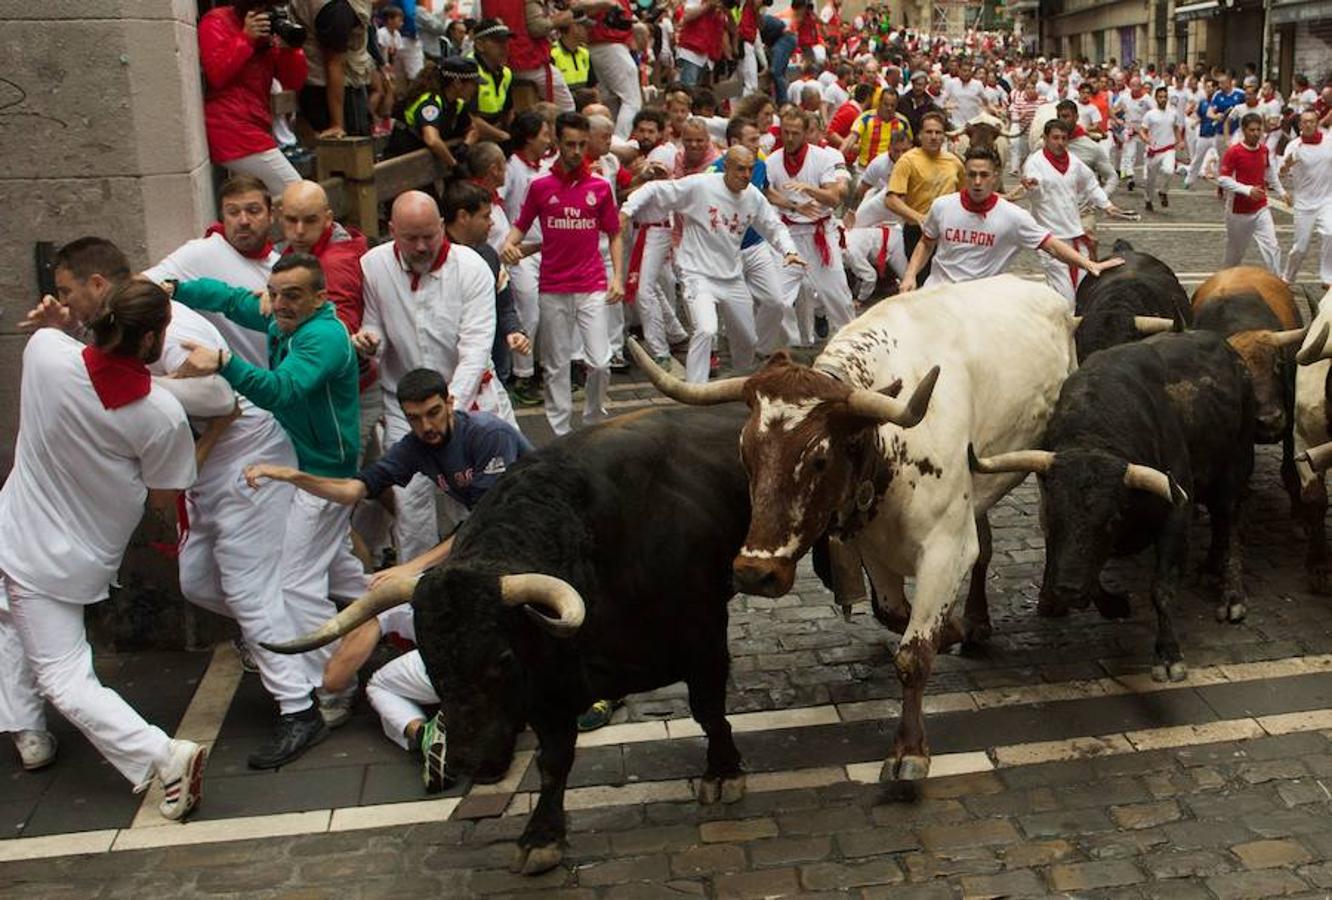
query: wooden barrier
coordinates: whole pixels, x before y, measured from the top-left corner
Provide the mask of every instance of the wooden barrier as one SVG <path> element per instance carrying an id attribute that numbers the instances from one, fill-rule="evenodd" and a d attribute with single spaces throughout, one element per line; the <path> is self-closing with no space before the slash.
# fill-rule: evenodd
<path id="1" fill-rule="evenodd" d="M 434 184 L 442 178 L 443 173 L 432 153 L 426 148 L 376 163 L 374 157 L 374 140 L 363 136 L 335 139 L 320 139 L 316 147 L 316 178 L 327 193 L 335 216 L 339 221 L 358 227 L 372 242 L 380 238 L 379 209 L 381 204 L 390 202 L 400 193 Z"/>

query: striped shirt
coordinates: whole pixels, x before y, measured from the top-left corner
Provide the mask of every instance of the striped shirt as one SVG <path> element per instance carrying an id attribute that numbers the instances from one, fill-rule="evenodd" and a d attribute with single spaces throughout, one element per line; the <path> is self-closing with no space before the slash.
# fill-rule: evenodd
<path id="1" fill-rule="evenodd" d="M 880 119 L 876 111 L 868 111 L 859 116 L 852 127 L 852 132 L 859 136 L 857 164 L 864 167 L 872 160 L 888 151 L 894 131 L 904 130 L 909 140 L 913 138 L 913 130 L 907 118 L 899 113 L 895 113 L 890 123 Z"/>
<path id="2" fill-rule="evenodd" d="M 1019 125 L 1024 132 L 1029 128 L 1037 110 L 1045 101 L 1038 95 L 1030 98 L 1025 90 L 1013 95 L 1010 110 L 1010 117 L 1013 122 Z"/>

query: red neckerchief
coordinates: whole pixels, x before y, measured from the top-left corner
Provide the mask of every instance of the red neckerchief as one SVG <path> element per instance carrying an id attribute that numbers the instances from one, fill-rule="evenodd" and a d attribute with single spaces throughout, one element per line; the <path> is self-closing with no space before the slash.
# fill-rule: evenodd
<path id="1" fill-rule="evenodd" d="M 783 147 L 783 157 L 784 167 L 788 177 L 795 178 L 803 167 L 809 147 L 809 143 L 804 143 L 798 151 L 792 152 L 791 148 L 787 147 Z"/>
<path id="2" fill-rule="evenodd" d="M 1070 140 L 1087 136 L 1088 133 L 1084 126 L 1079 124 L 1075 126 L 1070 136 Z"/>
<path id="3" fill-rule="evenodd" d="M 1067 173 L 1070 163 L 1069 153 L 1065 152 L 1062 156 L 1057 156 L 1051 152 L 1048 148 L 1043 148 L 1042 152 L 1051 165 L 1062 175 Z"/>
<path id="4" fill-rule="evenodd" d="M 1316 131 L 1314 137 L 1310 138 L 1301 136 L 1302 143 L 1317 145 L 1323 140 L 1323 133 L 1320 131 Z"/>
<path id="5" fill-rule="evenodd" d="M 433 272 L 438 271 L 446 263 L 451 247 L 451 243 L 446 232 L 440 248 L 428 271 Z M 419 286 L 420 279 L 423 275 L 413 270 L 408 270 L 410 275 L 410 286 L 412 291 L 416 291 Z M 395 245 L 394 252 L 401 266 L 402 259 Z"/>
<path id="6" fill-rule="evenodd" d="M 992 193 L 986 201 L 978 204 L 971 200 L 968 190 L 963 189 L 960 193 L 961 203 L 964 209 L 970 212 L 978 214 L 983 217 L 997 205 L 999 198 L 998 193 Z"/>
<path id="7" fill-rule="evenodd" d="M 109 354 L 90 344 L 83 349 L 82 356 L 92 384 L 104 408 L 113 410 L 126 406 L 147 396 L 151 389 L 151 377 L 147 368 L 139 359 Z"/>
<path id="8" fill-rule="evenodd" d="M 322 258 L 323 254 L 331 243 L 334 229 L 332 224 L 330 224 L 311 248 L 309 253 L 317 258 Z M 284 251 L 284 255 L 294 252 L 294 248 L 289 245 Z"/>
<path id="9" fill-rule="evenodd" d="M 584 158 L 574 170 L 567 170 L 562 164 L 558 164 L 552 168 L 550 173 L 566 188 L 572 187 L 580 183 L 591 175 L 586 159 Z"/>
<path id="10" fill-rule="evenodd" d="M 534 161 L 529 160 L 520 152 L 515 152 L 514 155 L 517 158 L 530 169 L 533 171 L 539 171 L 540 167 L 540 160 Z"/>
<path id="11" fill-rule="evenodd" d="M 257 251 L 247 253 L 233 247 L 239 253 L 247 258 L 257 260 L 264 260 L 273 251 L 273 244 L 271 240 L 266 240 L 261 249 Z M 225 240 L 225 233 L 223 225 L 219 222 L 215 222 L 206 229 L 204 237 L 206 238 L 216 234 L 222 234 Z"/>

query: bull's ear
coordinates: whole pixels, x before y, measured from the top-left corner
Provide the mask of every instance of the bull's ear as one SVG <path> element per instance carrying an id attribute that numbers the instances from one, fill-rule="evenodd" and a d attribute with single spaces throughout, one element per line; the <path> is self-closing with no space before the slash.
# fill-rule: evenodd
<path id="1" fill-rule="evenodd" d="M 812 548 L 812 562 L 815 573 L 827 590 L 833 590 L 831 555 L 828 536 L 825 534 L 816 541 Z"/>

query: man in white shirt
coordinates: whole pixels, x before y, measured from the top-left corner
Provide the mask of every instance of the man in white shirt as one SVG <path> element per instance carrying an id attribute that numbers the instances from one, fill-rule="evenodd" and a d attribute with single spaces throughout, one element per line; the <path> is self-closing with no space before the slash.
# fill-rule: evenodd
<path id="1" fill-rule="evenodd" d="M 506 165 L 505 179 L 501 192 L 505 216 L 510 223 L 517 217 L 532 182 L 546 173 L 550 167 L 546 155 L 552 141 L 551 127 L 536 110 L 526 110 L 515 116 L 509 128 L 514 147 Z M 539 304 L 540 230 L 537 224 L 536 231 L 528 237 L 534 251 L 517 264 L 509 266 L 510 283 L 516 308 L 523 331 L 530 336 L 537 334 L 539 326 Z M 514 401 L 524 406 L 541 405 L 541 393 L 536 381 L 533 355 L 515 352 L 512 356 L 513 383 L 511 389 Z M 507 233 L 500 238 L 500 249 L 507 237 Z"/>
<path id="2" fill-rule="evenodd" d="M 1113 214 L 1124 214 L 1110 200 L 1099 184 L 1095 173 L 1068 150 L 1069 125 L 1057 117 L 1046 124 L 1042 151 L 1032 154 L 1024 164 L 1022 186 L 1032 197 L 1032 215 L 1036 221 L 1058 239 L 1084 255 L 1091 255 L 1091 243 L 1083 224 L 1080 210 L 1085 206 L 1091 205 Z M 1080 266 L 1068 264 L 1047 252 L 1040 257 L 1048 285 L 1072 303 L 1084 271 Z"/>
<path id="3" fill-rule="evenodd" d="M 802 286 L 817 292 L 826 312 L 830 331 L 835 331 L 855 318 L 850 292 L 843 266 L 838 227 L 832 213 L 845 197 L 849 176 L 841 153 L 835 149 L 811 145 L 807 139 L 812 129 L 809 115 L 799 110 L 788 110 L 780 120 L 784 146 L 767 159 L 769 183 L 768 198 L 780 211 L 800 256 L 808 262 L 805 267 L 789 266 L 783 271 L 785 313 L 767 307 L 759 312 L 757 326 L 760 352 L 769 353 L 780 345 L 783 320 L 787 318 L 788 337 L 794 329 L 794 308 Z"/>
<path id="4" fill-rule="evenodd" d="M 1216 184 L 1226 193 L 1226 245 L 1222 261 L 1222 268 L 1238 266 L 1250 244 L 1256 245 L 1265 267 L 1274 273 L 1281 273 L 1280 252 L 1268 202 L 1268 193 L 1285 194 L 1276 170 L 1272 167 L 1266 145 L 1262 142 L 1263 120 L 1257 113 L 1247 113 L 1240 120 L 1242 140 L 1231 144 L 1222 157 Z"/>
<path id="5" fill-rule="evenodd" d="M 990 107 L 985 98 L 985 86 L 979 79 L 973 78 L 973 68 L 970 62 L 964 62 L 960 65 L 958 78 L 949 82 L 945 88 L 943 98 L 943 108 L 948 111 L 954 127 L 960 127 L 971 120 L 983 110 L 993 115 L 997 112 Z"/>
<path id="6" fill-rule="evenodd" d="M 454 403 L 462 411 L 487 411 L 517 426 L 509 399 L 495 378 L 491 358 L 496 322 L 495 278 L 484 260 L 470 248 L 449 243 L 435 199 L 421 191 L 400 193 L 392 207 L 390 225 L 393 241 L 378 246 L 362 257 L 365 305 L 362 329 L 352 339 L 359 353 L 379 359 L 380 386 L 384 399 L 387 444 L 391 446 L 411 431 L 396 399 L 398 379 L 412 369 L 427 368 L 440 372 L 449 382 Z M 405 488 L 394 488 L 397 511 L 395 526 L 400 558 L 413 559 L 438 543 L 433 484 L 418 476 Z"/>
<path id="7" fill-rule="evenodd" d="M 846 266 L 858 279 L 855 301 L 862 304 L 872 296 L 877 283 L 890 270 L 899 280 L 905 272 L 907 262 L 901 217 L 887 208 L 885 201 L 887 186 L 895 161 L 913 145 L 905 131 L 894 131 L 889 150 L 873 160 L 862 175 L 861 182 L 870 186 L 854 213 L 850 214 L 846 232 Z"/>
<path id="8" fill-rule="evenodd" d="M 756 338 L 752 296 L 744 280 L 741 244 L 747 228 L 752 227 L 782 254 L 788 267 L 805 265 L 780 218 L 759 189 L 750 183 L 756 157 L 748 150 L 737 145 L 726 152 L 723 174 L 707 172 L 672 181 L 657 181 L 643 187 L 628 200 L 620 211 L 622 230 L 640 213 L 650 218 L 665 213 L 677 213 L 683 225 L 679 257 L 687 302 L 694 325 L 686 363 L 686 379 L 692 382 L 707 382 L 713 341 L 718 332 L 718 307 L 725 318 L 733 368 L 739 373 L 748 370 L 753 363 Z"/>
<path id="9" fill-rule="evenodd" d="M 1300 138 L 1287 146 L 1280 173 L 1290 177 L 1294 216 L 1294 237 L 1284 276 L 1287 283 L 1294 283 L 1313 236 L 1316 232 L 1321 238 L 1320 281 L 1325 290 L 1332 284 L 1332 137 L 1318 127 L 1318 115 L 1312 109 L 1301 113 L 1299 118 Z"/>
<path id="10" fill-rule="evenodd" d="M 184 281 L 211 278 L 259 293 L 265 291 L 272 266 L 280 256 L 269 238 L 272 225 L 271 198 L 263 182 L 250 176 L 236 176 L 225 182 L 220 189 L 220 222 L 208 227 L 205 237 L 189 241 L 144 273 L 145 277 L 160 284 L 168 280 Z M 267 367 L 267 347 L 263 334 L 243 328 L 216 313 L 204 312 L 203 316 L 216 326 L 231 350 L 253 365 Z"/>
<path id="11" fill-rule="evenodd" d="M 200 803 L 207 749 L 190 741 L 173 740 L 98 681 L 84 627 L 84 607 L 105 599 L 146 501 L 167 509 L 196 476 L 193 438 L 181 404 L 152 380 L 146 366 L 159 358 L 171 314 L 169 298 L 159 286 L 130 280 L 111 293 L 102 312 L 89 322 L 93 342 L 86 346 L 55 328 L 40 328 L 23 350 L 19 432 L 13 469 L 0 492 L 0 652 L 6 689 L 0 692 L 0 730 L 19 733 L 41 729 L 40 704 L 11 704 L 16 687 L 29 696 L 34 687 L 137 789 L 146 788 L 155 775 L 165 790 L 159 810 L 165 818 L 181 820 Z"/>
<path id="12" fill-rule="evenodd" d="M 1002 274 L 1013 256 L 1023 247 L 1042 250 L 1070 266 L 1076 266 L 1095 276 L 1103 270 L 1122 263 L 1119 258 L 1095 263 L 1056 237 L 1046 227 L 1039 225 L 1030 213 L 994 192 L 1000 163 L 997 153 L 988 148 L 970 148 L 965 157 L 965 188 L 960 192 L 939 197 L 933 202 L 922 226 L 922 236 L 913 253 L 901 282 L 902 292 L 916 289 L 916 275 L 933 256 L 931 272 L 924 287 L 974 280 Z"/>
<path id="13" fill-rule="evenodd" d="M 1146 146 L 1145 179 L 1146 208 L 1148 212 L 1154 211 L 1152 200 L 1153 193 L 1159 198 L 1162 208 L 1169 208 L 1168 189 L 1176 167 L 1176 153 L 1184 147 L 1184 122 L 1177 108 L 1169 106 L 1169 90 L 1163 86 L 1154 90 L 1155 109 L 1146 113 L 1138 130 L 1139 136 Z"/>
<path id="14" fill-rule="evenodd" d="M 1140 127 L 1144 117 L 1154 107 L 1154 101 L 1145 92 L 1139 79 L 1135 77 L 1130 80 L 1128 90 L 1120 92 L 1115 108 L 1122 118 L 1124 128 L 1120 164 L 1120 180 L 1127 180 L 1130 191 L 1136 188 L 1134 174 L 1143 152 L 1143 142 L 1140 132 Z"/>

